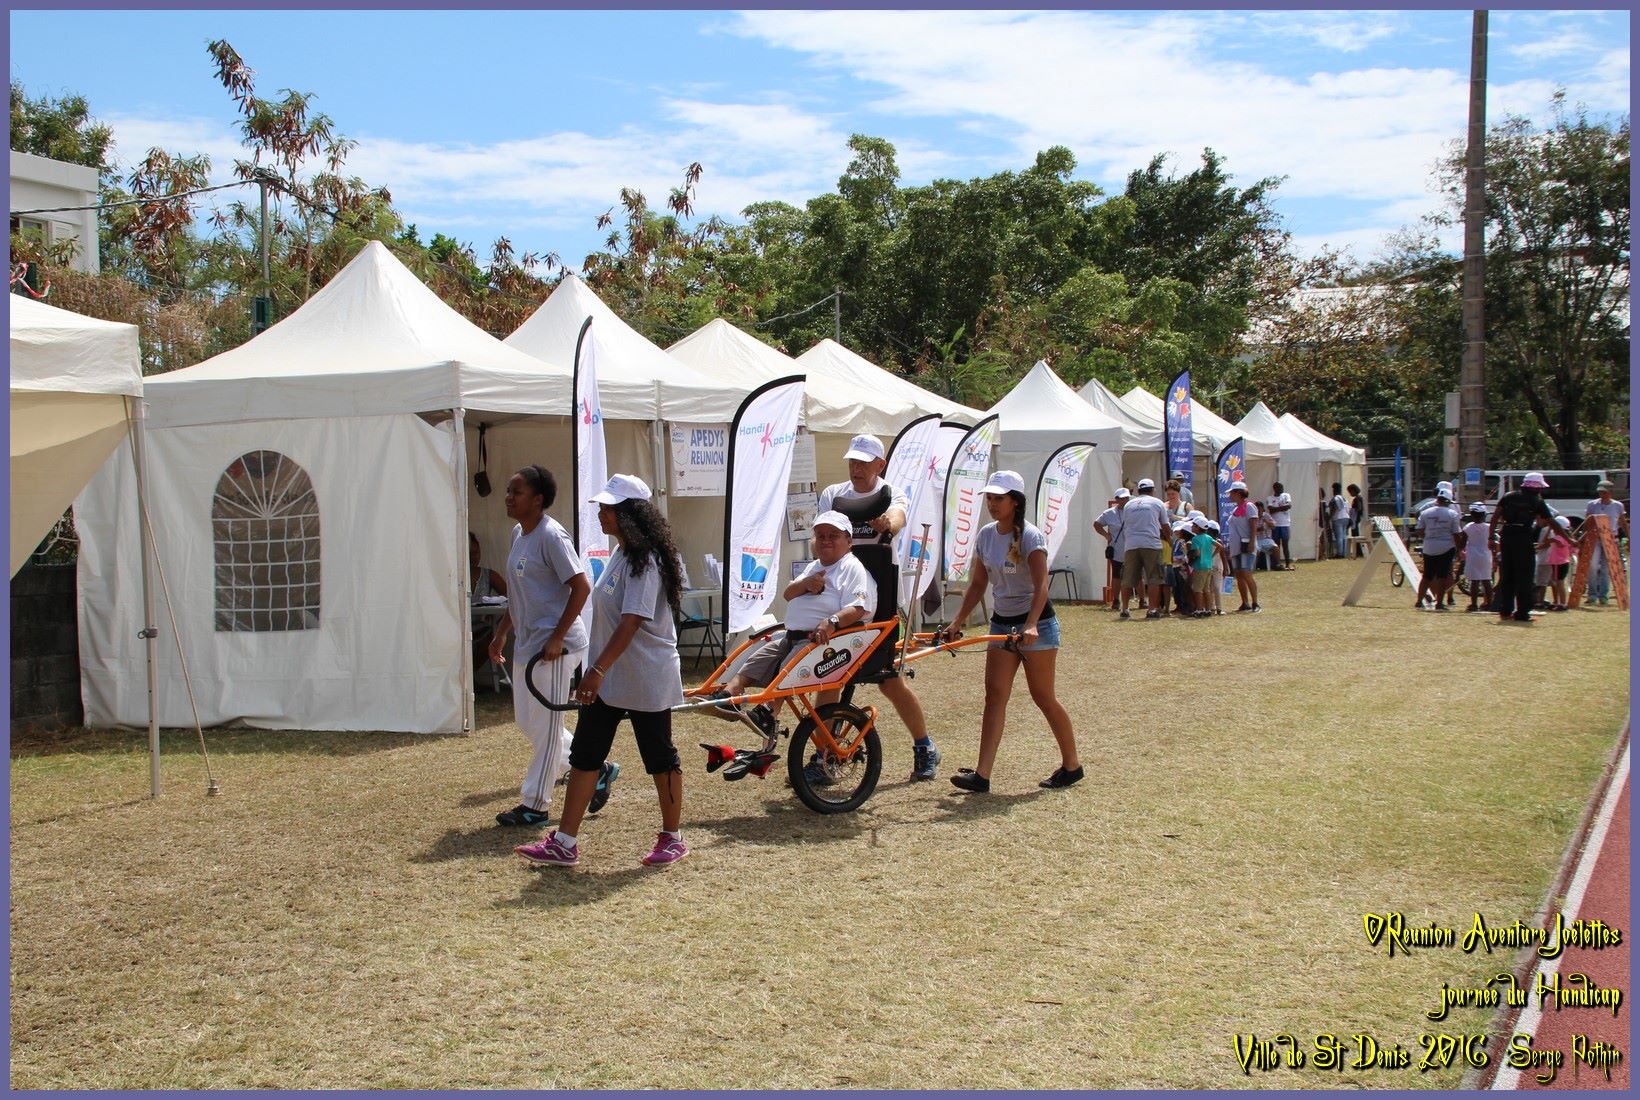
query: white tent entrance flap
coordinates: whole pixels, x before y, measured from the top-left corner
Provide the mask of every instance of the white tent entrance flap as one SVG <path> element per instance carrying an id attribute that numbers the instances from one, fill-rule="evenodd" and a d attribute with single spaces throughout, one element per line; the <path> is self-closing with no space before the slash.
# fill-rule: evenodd
<path id="1" fill-rule="evenodd" d="M 177 428 L 148 435 L 149 461 L 168 475 L 149 485 L 155 531 L 203 724 L 236 722 L 271 728 L 456 732 L 463 728 L 466 609 L 460 595 L 464 577 L 457 479 L 462 469 L 455 436 L 412 415 L 278 421 Z M 88 726 L 140 725 L 147 713 L 141 651 L 127 643 L 142 626 L 134 599 L 140 585 L 133 467 L 123 451 L 96 476 L 76 505 L 83 522 L 80 565 L 83 692 Z M 192 713 L 179 665 L 160 648 L 157 697 L 161 725 L 192 725 Z"/>
<path id="2" fill-rule="evenodd" d="M 1365 593 L 1378 566 L 1392 561 L 1399 565 L 1415 592 L 1422 583 L 1421 571 L 1417 568 L 1408 549 L 1386 517 L 1376 516 L 1371 518 L 1376 537 L 1372 552 L 1365 559 L 1360 573 L 1343 601 L 1344 606 L 1355 606 Z"/>

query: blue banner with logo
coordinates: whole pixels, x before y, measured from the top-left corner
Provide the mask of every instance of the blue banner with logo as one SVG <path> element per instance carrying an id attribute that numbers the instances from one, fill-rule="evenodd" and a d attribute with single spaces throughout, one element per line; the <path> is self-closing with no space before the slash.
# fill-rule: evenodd
<path id="1" fill-rule="evenodd" d="M 1229 496 L 1230 487 L 1237 482 L 1245 483 L 1245 456 L 1244 437 L 1238 437 L 1219 452 L 1216 464 L 1216 480 L 1219 523 L 1224 523 L 1232 506 Z"/>
<path id="2" fill-rule="evenodd" d="M 1193 459 L 1192 404 L 1189 371 L 1184 371 L 1170 384 L 1164 397 L 1164 425 L 1165 447 L 1169 475 L 1180 472 L 1184 486 L 1193 488 Z"/>

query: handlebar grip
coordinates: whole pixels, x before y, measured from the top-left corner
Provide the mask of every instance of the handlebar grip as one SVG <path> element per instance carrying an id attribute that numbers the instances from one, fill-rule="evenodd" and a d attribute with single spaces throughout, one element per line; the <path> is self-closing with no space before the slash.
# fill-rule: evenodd
<path id="1" fill-rule="evenodd" d="M 581 678 L 581 670 L 579 664 L 572 675 L 569 692 L 572 700 L 562 704 L 556 704 L 547 699 L 537 688 L 533 679 L 533 672 L 543 659 L 542 654 L 537 653 L 530 659 L 523 673 L 527 689 L 542 705 L 550 710 L 564 712 L 580 709 L 580 704 L 573 701 L 573 696 Z"/>

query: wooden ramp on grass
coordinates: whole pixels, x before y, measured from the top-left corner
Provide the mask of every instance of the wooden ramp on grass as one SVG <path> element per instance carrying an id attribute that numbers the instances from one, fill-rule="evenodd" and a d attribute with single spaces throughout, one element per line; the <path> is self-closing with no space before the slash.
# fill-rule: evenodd
<path id="1" fill-rule="evenodd" d="M 1613 593 L 1617 598 L 1619 609 L 1629 610 L 1629 599 L 1625 568 L 1618 550 L 1617 541 L 1608 516 L 1598 514 L 1587 517 L 1581 529 L 1577 564 L 1567 605 L 1573 608 L 1579 607 L 1586 590 L 1593 549 L 1598 547 L 1605 562 Z"/>
<path id="2" fill-rule="evenodd" d="M 1365 593 L 1374 571 L 1380 565 L 1392 561 L 1400 566 L 1415 592 L 1422 583 L 1421 572 L 1414 562 L 1408 548 L 1385 516 L 1372 516 L 1372 524 L 1378 535 L 1372 549 L 1363 562 L 1362 570 L 1343 601 L 1343 606 L 1354 606 Z"/>

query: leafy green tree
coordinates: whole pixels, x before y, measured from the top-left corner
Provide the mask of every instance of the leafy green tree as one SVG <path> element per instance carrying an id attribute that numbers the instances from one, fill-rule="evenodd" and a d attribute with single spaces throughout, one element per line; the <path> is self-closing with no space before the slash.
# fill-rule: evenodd
<path id="1" fill-rule="evenodd" d="M 12 80 L 10 87 L 10 149 L 101 170 L 107 169 L 109 152 L 113 144 L 113 133 L 109 126 L 93 119 L 84 96 L 72 94 L 54 100 L 46 96 L 30 99 L 21 83 Z"/>

